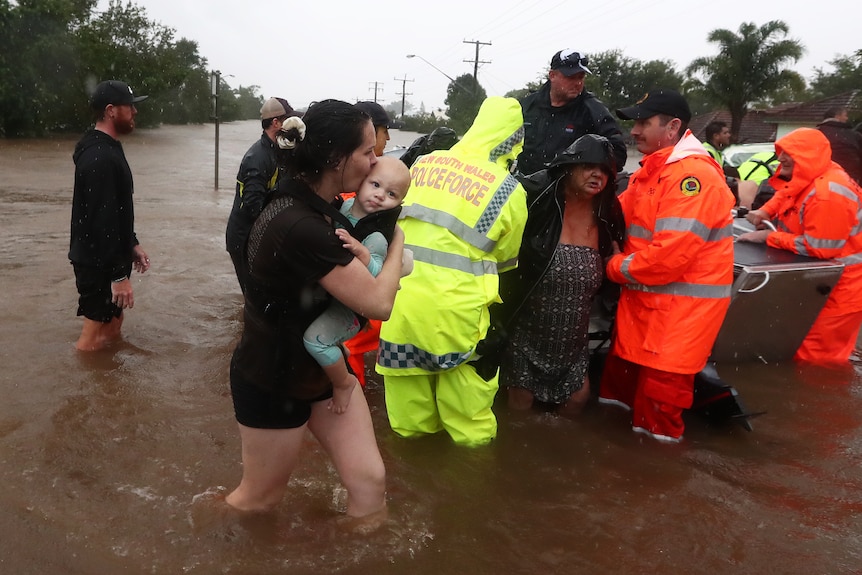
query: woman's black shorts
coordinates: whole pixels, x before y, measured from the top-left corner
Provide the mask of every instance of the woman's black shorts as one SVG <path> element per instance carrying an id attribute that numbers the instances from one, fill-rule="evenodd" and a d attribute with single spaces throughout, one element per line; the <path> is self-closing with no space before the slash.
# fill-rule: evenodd
<path id="1" fill-rule="evenodd" d="M 288 429 L 300 427 L 306 423 L 310 417 L 313 403 L 330 399 L 332 395 L 332 388 L 314 400 L 299 400 L 285 397 L 280 393 L 263 389 L 244 380 L 232 364 L 230 372 L 231 390 L 236 418 L 239 423 L 247 427 L 263 429 Z"/>

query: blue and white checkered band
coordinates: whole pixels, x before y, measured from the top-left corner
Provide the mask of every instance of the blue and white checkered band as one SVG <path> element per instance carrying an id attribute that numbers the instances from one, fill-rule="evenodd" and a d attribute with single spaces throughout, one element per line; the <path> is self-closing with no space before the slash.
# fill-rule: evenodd
<path id="1" fill-rule="evenodd" d="M 499 158 L 511 153 L 515 146 L 524 139 L 525 134 L 525 130 L 522 124 L 515 132 L 490 151 L 489 161 L 496 164 Z"/>
<path id="2" fill-rule="evenodd" d="M 378 359 L 378 363 L 384 367 L 407 369 L 408 368 L 419 368 L 431 372 L 441 371 L 453 368 L 463 363 L 471 356 L 471 352 L 463 353 L 454 352 L 441 355 L 436 355 L 410 344 L 395 344 L 381 340 Z"/>
<path id="3" fill-rule="evenodd" d="M 474 227 L 476 231 L 482 234 L 486 234 L 492 227 L 510 196 L 518 184 L 517 179 L 508 174 L 505 179 L 497 189 Z"/>

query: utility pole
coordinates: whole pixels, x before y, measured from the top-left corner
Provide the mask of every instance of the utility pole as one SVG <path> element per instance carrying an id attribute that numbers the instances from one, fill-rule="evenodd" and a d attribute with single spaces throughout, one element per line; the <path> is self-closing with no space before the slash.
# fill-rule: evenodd
<path id="1" fill-rule="evenodd" d="M 212 113 L 212 119 L 214 120 L 215 130 L 214 172 L 214 190 L 218 191 L 219 159 L 219 107 L 218 103 L 219 95 L 219 88 L 221 77 L 221 72 L 214 69 L 211 73 L 211 79 Z"/>
<path id="2" fill-rule="evenodd" d="M 474 60 L 462 60 L 465 62 L 473 62 L 474 68 L 473 76 L 474 78 L 474 82 L 478 82 L 477 76 L 479 63 L 488 64 L 492 62 L 488 61 L 479 61 L 479 51 L 480 45 L 485 45 L 489 46 L 492 44 L 490 42 L 472 41 L 464 40 L 463 43 L 471 44 L 475 44 L 475 56 Z"/>
<path id="3" fill-rule="evenodd" d="M 402 90 L 401 95 L 402 97 L 401 116 L 403 118 L 405 114 L 405 99 L 408 94 L 406 91 L 406 82 L 412 82 L 415 80 L 408 80 L 405 73 L 404 78 L 400 79 L 396 77 L 394 80 L 402 82 Z"/>
<path id="4" fill-rule="evenodd" d="M 383 84 L 379 82 L 375 81 L 370 83 L 370 85 L 373 85 L 373 89 L 374 95 L 373 100 L 376 104 L 378 101 L 378 91 L 382 92 L 383 90 Z"/>

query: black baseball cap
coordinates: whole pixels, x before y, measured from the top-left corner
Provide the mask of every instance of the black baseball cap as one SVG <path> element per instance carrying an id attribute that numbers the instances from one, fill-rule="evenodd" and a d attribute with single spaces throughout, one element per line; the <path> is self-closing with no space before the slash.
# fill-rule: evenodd
<path id="1" fill-rule="evenodd" d="M 658 114 L 664 114 L 681 120 L 686 123 L 690 121 L 692 115 L 688 103 L 682 95 L 674 89 L 659 88 L 650 91 L 632 106 L 616 110 L 617 116 L 624 120 L 640 120 L 647 119 Z"/>
<path id="2" fill-rule="evenodd" d="M 90 98 L 90 106 L 96 110 L 103 110 L 108 105 L 131 105 L 146 100 L 149 96 L 135 96 L 130 86 L 122 81 L 114 80 L 108 80 L 98 84 L 95 89 Z"/>
<path id="3" fill-rule="evenodd" d="M 582 72 L 587 74 L 591 74 L 590 70 L 586 67 L 589 62 L 588 58 L 577 51 L 567 49 L 556 52 L 551 60 L 550 67 L 551 70 L 558 70 L 564 75 L 569 77 Z"/>
<path id="4" fill-rule="evenodd" d="M 369 115 L 375 128 L 382 126 L 383 127 L 389 128 L 391 120 L 384 108 L 378 103 L 370 101 L 365 101 L 361 102 L 357 102 L 354 106 Z"/>

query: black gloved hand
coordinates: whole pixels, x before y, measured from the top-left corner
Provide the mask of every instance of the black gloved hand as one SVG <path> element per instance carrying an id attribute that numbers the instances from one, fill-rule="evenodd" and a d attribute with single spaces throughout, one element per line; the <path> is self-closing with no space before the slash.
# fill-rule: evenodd
<path id="1" fill-rule="evenodd" d="M 497 329 L 492 326 L 488 331 L 485 338 L 478 343 L 476 347 L 476 355 L 481 357 L 477 360 L 470 362 L 474 367 L 478 375 L 486 381 L 491 380 L 496 374 L 499 368 L 503 354 L 508 344 L 507 334 L 501 329 Z"/>

